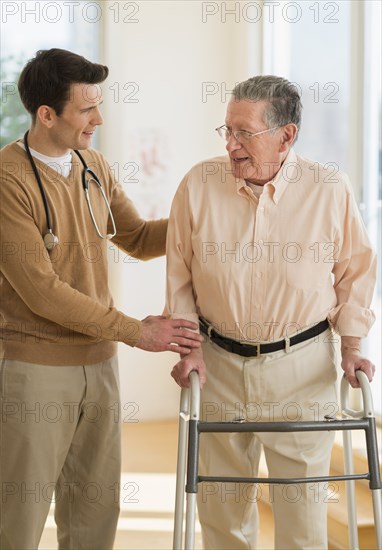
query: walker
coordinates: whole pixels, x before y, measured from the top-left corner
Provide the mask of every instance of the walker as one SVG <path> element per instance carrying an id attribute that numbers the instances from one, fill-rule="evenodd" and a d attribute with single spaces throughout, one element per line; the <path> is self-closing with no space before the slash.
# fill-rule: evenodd
<path id="1" fill-rule="evenodd" d="M 173 549 L 178 550 L 193 550 L 195 540 L 196 496 L 199 483 L 207 481 L 220 482 L 286 484 L 346 480 L 346 486 L 349 538 L 349 550 L 359 550 L 355 496 L 355 480 L 367 478 L 372 493 L 373 509 L 377 544 L 377 548 L 382 549 L 382 507 L 381 492 L 382 486 L 380 473 L 374 412 L 370 386 L 366 374 L 358 369 L 356 375 L 361 387 L 364 410 L 356 411 L 348 407 L 349 385 L 344 375 L 341 382 L 341 397 L 342 419 L 328 417 L 322 421 L 280 422 L 204 422 L 199 420 L 200 398 L 199 378 L 196 372 L 190 372 L 190 388 L 183 388 L 181 392 L 179 418 L 179 429 Z M 334 431 L 343 430 L 344 460 L 344 475 L 300 478 L 254 478 L 203 476 L 198 475 L 199 441 L 199 433 L 256 432 Z M 351 434 L 351 430 L 364 430 L 366 441 L 368 468 L 368 474 L 354 474 Z M 185 536 L 183 536 L 184 510 L 184 488 L 185 478 L 186 505 Z"/>

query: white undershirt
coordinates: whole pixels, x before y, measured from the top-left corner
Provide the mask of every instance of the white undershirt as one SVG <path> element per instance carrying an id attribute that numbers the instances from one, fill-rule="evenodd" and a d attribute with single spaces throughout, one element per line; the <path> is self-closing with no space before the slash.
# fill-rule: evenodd
<path id="1" fill-rule="evenodd" d="M 252 190 L 254 194 L 258 199 L 262 193 L 264 189 L 264 185 L 260 185 L 252 183 L 253 182 L 246 181 L 247 186 L 249 186 Z"/>
<path id="2" fill-rule="evenodd" d="M 68 177 L 70 173 L 72 166 L 72 153 L 70 152 L 63 156 L 57 157 L 53 157 L 42 154 L 29 147 L 32 156 L 37 159 L 46 164 L 51 168 L 58 172 L 61 176 Z M 19 141 L 17 144 L 25 150 L 25 146 L 23 142 Z"/>

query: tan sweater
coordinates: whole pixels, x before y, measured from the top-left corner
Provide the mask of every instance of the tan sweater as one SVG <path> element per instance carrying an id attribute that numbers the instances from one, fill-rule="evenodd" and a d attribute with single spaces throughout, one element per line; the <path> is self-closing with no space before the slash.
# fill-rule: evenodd
<path id="1" fill-rule="evenodd" d="M 0 309 L 0 357 L 50 365 L 71 365 L 90 364 L 108 359 L 116 353 L 116 342 L 120 341 L 132 346 L 136 344 L 140 335 L 141 323 L 136 319 L 127 316 L 114 307 L 108 286 L 107 250 L 112 243 L 98 236 L 91 219 L 81 181 L 82 165 L 77 155 L 73 152 L 73 165 L 69 177 L 65 178 L 52 168 L 35 159 L 48 199 L 51 214 L 53 231 L 59 238 L 59 245 L 48 252 L 44 245 L 43 236 L 47 233 L 46 216 L 40 191 L 25 151 L 15 142 L 1 149 L 0 223 L 1 237 Z M 167 220 L 146 221 L 141 218 L 121 187 L 115 180 L 103 156 L 92 149 L 81 152 L 90 168 L 98 175 L 112 209 L 118 233 L 111 241 L 134 258 L 145 260 L 163 255 L 165 251 Z M 95 218 L 102 234 L 111 230 L 106 206 L 94 184 L 90 191 Z"/>

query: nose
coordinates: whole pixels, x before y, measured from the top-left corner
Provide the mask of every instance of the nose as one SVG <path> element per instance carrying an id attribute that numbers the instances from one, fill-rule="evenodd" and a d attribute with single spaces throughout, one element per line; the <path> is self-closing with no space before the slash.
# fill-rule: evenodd
<path id="1" fill-rule="evenodd" d="M 98 106 L 97 108 L 92 111 L 93 112 L 93 116 L 92 123 L 94 126 L 102 125 L 104 120 L 99 108 Z"/>
<path id="2" fill-rule="evenodd" d="M 229 138 L 226 144 L 226 150 L 230 153 L 235 150 L 239 149 L 243 146 L 242 145 L 235 137 L 233 133 L 232 133 Z"/>

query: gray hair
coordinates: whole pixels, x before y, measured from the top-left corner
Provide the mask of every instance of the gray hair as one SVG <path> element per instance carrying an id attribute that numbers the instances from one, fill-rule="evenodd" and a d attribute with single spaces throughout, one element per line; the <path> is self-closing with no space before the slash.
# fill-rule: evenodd
<path id="1" fill-rule="evenodd" d="M 269 106 L 265 109 L 264 118 L 268 128 L 283 126 L 289 123 L 294 123 L 297 127 L 299 132 L 301 121 L 301 116 L 302 106 L 298 87 L 284 78 L 271 75 L 266 76 L 256 76 L 251 78 L 236 85 L 232 93 L 233 99 L 238 101 L 243 100 L 256 101 L 265 100 L 269 102 Z"/>

